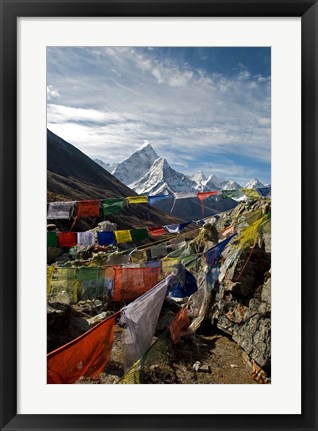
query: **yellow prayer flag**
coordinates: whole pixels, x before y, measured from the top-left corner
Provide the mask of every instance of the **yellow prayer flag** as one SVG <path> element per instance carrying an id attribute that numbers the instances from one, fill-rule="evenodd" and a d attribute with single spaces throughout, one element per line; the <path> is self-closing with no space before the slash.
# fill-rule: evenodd
<path id="1" fill-rule="evenodd" d="M 238 238 L 240 248 L 246 247 L 248 244 L 253 245 L 255 244 L 258 239 L 260 232 L 260 227 L 267 221 L 268 217 L 267 213 L 263 217 L 256 221 L 251 225 L 245 228 L 241 233 Z"/>
<path id="2" fill-rule="evenodd" d="M 167 273 L 168 273 L 172 272 L 175 268 L 175 267 L 179 262 L 179 258 L 172 258 L 166 257 L 162 259 L 161 260 L 162 272 Z"/>
<path id="3" fill-rule="evenodd" d="M 140 384 L 140 360 L 138 360 L 122 377 L 117 383 L 118 384 Z"/>
<path id="4" fill-rule="evenodd" d="M 126 202 L 129 204 L 135 204 L 148 203 L 148 196 L 128 196 L 130 197 L 126 197 Z"/>
<path id="5" fill-rule="evenodd" d="M 244 188 L 240 190 L 249 198 L 254 199 L 260 199 L 260 195 L 257 191 L 256 189 L 250 188 Z"/>
<path id="6" fill-rule="evenodd" d="M 47 267 L 47 294 L 49 294 L 51 289 L 51 281 L 53 276 L 54 268 L 52 266 L 48 266 L 50 267 Z"/>
<path id="7" fill-rule="evenodd" d="M 130 230 L 116 230 L 118 231 L 114 231 L 114 232 L 116 239 L 117 243 L 121 243 L 132 242 L 132 239 Z"/>

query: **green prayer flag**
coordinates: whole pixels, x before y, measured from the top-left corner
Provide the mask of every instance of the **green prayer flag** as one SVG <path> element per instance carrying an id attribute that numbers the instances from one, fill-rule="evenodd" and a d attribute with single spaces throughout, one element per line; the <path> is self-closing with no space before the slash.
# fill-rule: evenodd
<path id="1" fill-rule="evenodd" d="M 137 228 L 139 229 L 135 229 L 131 230 L 131 234 L 133 241 L 141 241 L 145 240 L 149 238 L 148 230 L 145 228 Z"/>
<path id="2" fill-rule="evenodd" d="M 102 207 L 104 216 L 120 213 L 123 209 L 125 200 L 122 198 L 107 198 L 102 201 Z"/>
<path id="3" fill-rule="evenodd" d="M 47 234 L 47 246 L 50 247 L 56 247 L 58 243 L 58 237 L 56 232 L 52 231 L 48 231 Z"/>
<path id="4" fill-rule="evenodd" d="M 221 195 L 223 199 L 237 197 L 239 197 L 241 194 L 240 190 L 222 190 Z"/>

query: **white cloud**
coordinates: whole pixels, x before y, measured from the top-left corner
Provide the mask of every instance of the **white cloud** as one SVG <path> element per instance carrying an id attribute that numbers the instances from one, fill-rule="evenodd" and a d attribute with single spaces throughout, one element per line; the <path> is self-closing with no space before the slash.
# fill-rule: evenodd
<path id="1" fill-rule="evenodd" d="M 54 98 L 59 98 L 60 96 L 59 91 L 52 86 L 53 85 L 48 85 L 47 88 L 47 98 L 48 100 L 52 100 Z"/>

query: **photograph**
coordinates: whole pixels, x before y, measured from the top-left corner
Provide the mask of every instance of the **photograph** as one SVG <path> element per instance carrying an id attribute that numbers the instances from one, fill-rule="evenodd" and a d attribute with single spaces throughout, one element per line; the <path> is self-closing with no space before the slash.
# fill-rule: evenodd
<path id="1" fill-rule="evenodd" d="M 47 132 L 47 384 L 271 384 L 271 47 L 259 46 L 188 46 L 46 46 Z"/>

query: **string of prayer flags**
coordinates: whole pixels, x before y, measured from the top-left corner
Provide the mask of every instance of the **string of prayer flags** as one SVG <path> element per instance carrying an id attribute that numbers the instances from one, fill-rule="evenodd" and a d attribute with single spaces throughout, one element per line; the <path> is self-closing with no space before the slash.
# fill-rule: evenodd
<path id="1" fill-rule="evenodd" d="M 153 259 L 162 257 L 166 255 L 167 253 L 167 243 L 165 242 L 163 243 L 162 243 L 152 247 L 151 250 L 151 256 Z"/>
<path id="2" fill-rule="evenodd" d="M 178 343 L 181 337 L 186 333 L 188 328 L 190 324 L 190 321 L 188 313 L 186 308 L 184 306 L 179 312 L 170 324 L 169 327 L 170 335 L 172 343 L 174 344 Z"/>
<path id="3" fill-rule="evenodd" d="M 77 235 L 77 245 L 82 246 L 87 246 L 89 247 L 94 245 L 95 243 L 94 233 L 91 231 L 87 231 L 85 232 L 78 232 Z"/>
<path id="4" fill-rule="evenodd" d="M 115 236 L 117 244 L 123 243 L 132 242 L 132 239 L 130 230 L 116 230 L 118 231 L 114 231 Z"/>
<path id="5" fill-rule="evenodd" d="M 134 268 L 114 266 L 114 284 L 113 301 L 122 301 L 129 302 L 134 300 L 156 285 L 160 278 L 160 268 L 144 267 Z"/>
<path id="6" fill-rule="evenodd" d="M 170 195 L 156 195 L 152 196 L 148 196 L 148 201 L 149 205 L 151 205 L 157 202 L 167 199 L 172 198 L 172 196 Z"/>
<path id="7" fill-rule="evenodd" d="M 122 335 L 124 350 L 125 364 L 126 368 L 129 367 L 137 361 L 148 350 L 151 345 L 162 306 L 171 277 L 167 277 L 147 292 L 130 304 L 122 309 L 122 321 L 125 325 Z"/>
<path id="8" fill-rule="evenodd" d="M 271 187 L 265 187 L 261 188 L 258 188 L 256 189 L 258 192 L 262 197 L 266 197 L 271 191 Z"/>
<path id="9" fill-rule="evenodd" d="M 76 232 L 59 232 L 58 235 L 58 242 L 59 246 L 64 247 L 72 247 L 76 245 L 77 243 L 77 236 Z"/>
<path id="10" fill-rule="evenodd" d="M 98 244 L 101 245 L 113 245 L 115 242 L 115 238 L 114 231 L 106 231 L 104 232 L 97 232 L 97 236 Z"/>
<path id="11" fill-rule="evenodd" d="M 134 242 L 139 241 L 143 241 L 147 239 L 149 239 L 149 234 L 147 228 L 139 228 L 131 230 L 131 233 L 132 239 Z"/>
<path id="12" fill-rule="evenodd" d="M 99 217 L 100 213 L 100 200 L 84 200 L 82 201 L 78 201 L 77 204 L 77 209 L 76 216 L 79 217 Z"/>
<path id="13" fill-rule="evenodd" d="M 48 210 L 47 219 L 52 220 L 62 219 L 66 219 L 69 220 L 73 214 L 74 207 L 75 203 L 74 201 L 69 201 L 71 202 L 53 202 L 49 203 Z"/>
<path id="14" fill-rule="evenodd" d="M 127 203 L 130 204 L 137 204 L 148 203 L 148 196 L 130 196 L 125 198 Z"/>
<path id="15" fill-rule="evenodd" d="M 148 227 L 148 231 L 152 237 L 156 237 L 164 235 L 168 234 L 167 233 L 167 231 L 162 226 L 159 226 L 155 227 Z"/>
<path id="16" fill-rule="evenodd" d="M 123 210 L 125 201 L 124 198 L 107 198 L 103 199 L 102 204 L 103 215 L 106 216 L 120 213 Z"/>
<path id="17" fill-rule="evenodd" d="M 242 188 L 241 190 L 248 198 L 253 199 L 259 199 L 260 196 L 257 190 L 253 188 Z"/>
<path id="18" fill-rule="evenodd" d="M 206 254 L 206 260 L 209 267 L 215 265 L 219 261 L 221 254 L 227 245 L 231 240 L 231 239 L 238 234 L 235 233 L 215 246 L 210 249 Z"/>
<path id="19" fill-rule="evenodd" d="M 170 233 L 179 233 L 181 231 L 192 222 L 186 222 L 188 223 L 177 224 L 165 225 L 164 228 Z"/>
<path id="20" fill-rule="evenodd" d="M 81 376 L 95 378 L 104 370 L 110 358 L 114 339 L 114 324 L 119 312 L 117 312 L 80 336 L 71 342 L 52 352 L 47 357 L 47 384 L 68 384 L 76 382 Z"/>
<path id="21" fill-rule="evenodd" d="M 57 232 L 53 231 L 48 231 L 47 234 L 47 246 L 50 247 L 57 247 L 58 243 L 58 237 Z"/>

